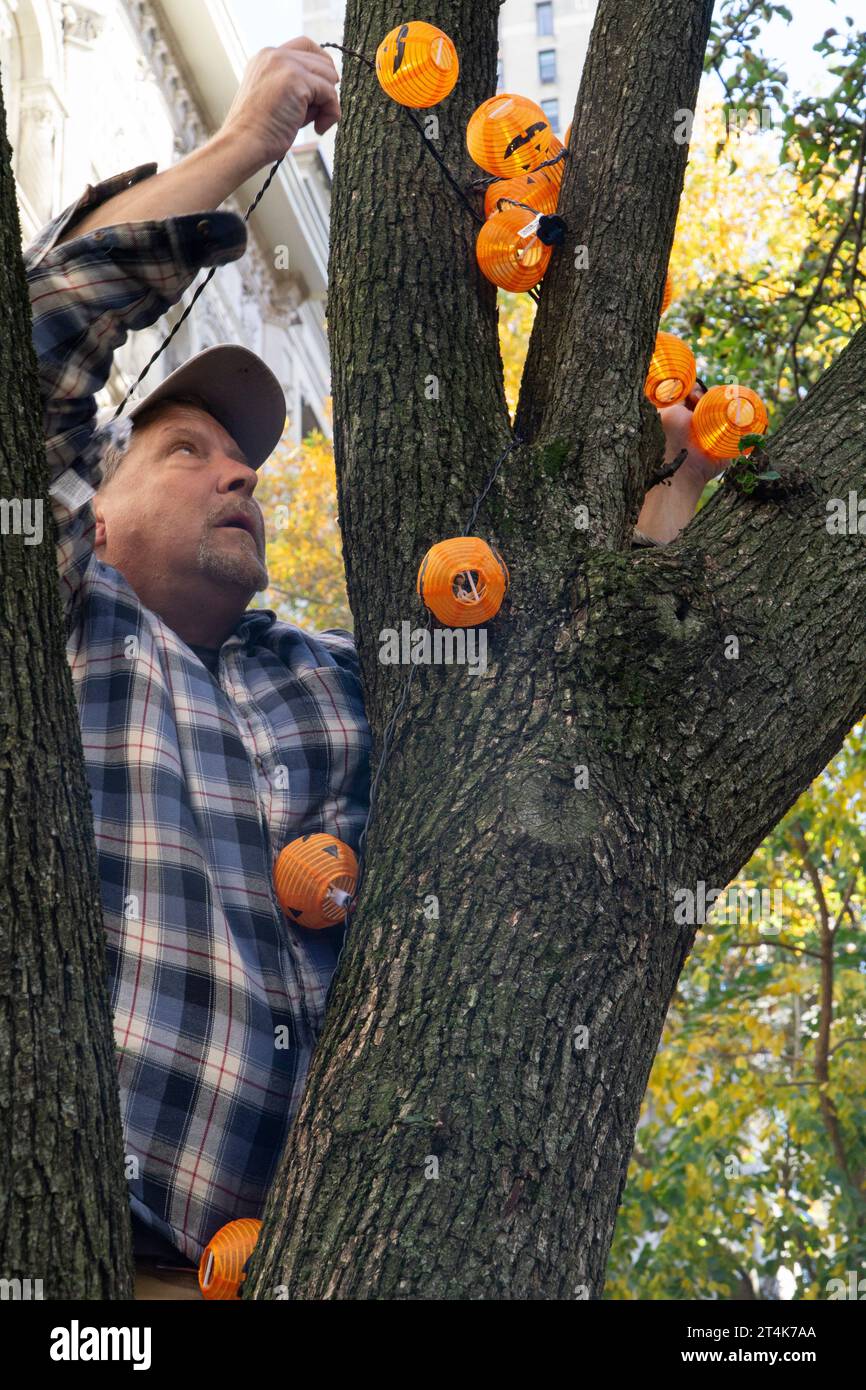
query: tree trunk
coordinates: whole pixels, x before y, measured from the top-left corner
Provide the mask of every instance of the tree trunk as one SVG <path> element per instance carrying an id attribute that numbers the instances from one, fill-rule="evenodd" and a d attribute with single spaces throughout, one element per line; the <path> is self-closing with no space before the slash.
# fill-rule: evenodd
<path id="1" fill-rule="evenodd" d="M 0 1070 L 0 1279 L 23 1282 L 3 1296 L 55 1299 L 131 1297 L 132 1286 L 131 1238 L 102 917 L 91 812 L 71 677 L 66 659 L 46 473 L 42 418 L 13 177 L 0 97 L 0 303 L 4 315 L 0 345 L 0 499 L 4 510 L 0 552 Z"/>
<path id="2" fill-rule="evenodd" d="M 486 676 L 455 666 L 419 667 L 377 797 L 364 885 L 303 1102 L 276 1179 L 246 1292 L 251 1297 L 599 1298 L 640 1107 L 669 1002 L 697 929 L 676 914 L 678 890 L 724 886 L 839 745 L 865 704 L 866 576 L 857 541 L 827 536 L 823 497 L 844 495 L 863 476 L 862 333 L 773 442 L 772 464 L 789 480 L 781 500 L 751 499 L 727 485 L 674 546 L 633 552 L 629 538 L 649 477 L 661 458 L 661 430 L 643 395 L 688 149 L 673 138 L 680 110 L 694 108 L 712 0 L 601 0 L 586 62 L 560 204 L 569 232 L 544 282 L 516 425 L 525 445 L 510 454 L 472 529 L 499 547 L 511 571 L 512 592 L 489 630 Z M 425 621 L 413 590 L 419 560 L 432 542 L 461 532 L 510 433 L 501 384 L 493 293 L 474 265 L 475 224 L 367 69 L 346 59 L 334 192 L 330 302 L 338 480 L 349 584 L 371 722 L 378 744 L 408 671 L 378 663 L 380 629 Z M 441 152 L 467 182 L 477 174 L 465 153 L 464 130 L 473 108 L 495 89 L 496 0 L 452 0 L 423 10 L 456 41 L 461 81 L 438 114 Z M 371 54 L 394 20 L 384 0 L 349 0 L 345 43 Z M 812 471 L 813 491 L 792 486 L 794 469 Z M 589 507 L 589 530 L 574 527 L 576 505 Z M 440 378 L 438 402 L 425 389 L 430 373 Z"/>

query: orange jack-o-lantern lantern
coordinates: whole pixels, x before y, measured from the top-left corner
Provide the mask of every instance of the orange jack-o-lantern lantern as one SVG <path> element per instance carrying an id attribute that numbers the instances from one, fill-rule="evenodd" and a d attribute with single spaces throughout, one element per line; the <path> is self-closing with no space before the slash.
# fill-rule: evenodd
<path id="1" fill-rule="evenodd" d="M 553 214 L 556 210 L 559 196 L 561 177 L 557 177 L 554 170 L 560 166 L 551 166 L 510 179 L 497 181 L 489 185 L 485 193 L 484 216 L 489 217 L 497 210 L 500 199 L 510 199 L 524 204 L 541 214 Z M 511 205 L 504 201 L 501 210 L 507 210 Z"/>
<path id="2" fill-rule="evenodd" d="M 663 315 L 672 301 L 673 297 L 673 283 L 669 272 L 667 272 L 665 279 L 661 309 Z"/>
<path id="3" fill-rule="evenodd" d="M 446 539 L 437 543 L 428 550 L 419 568 L 417 580 L 417 591 L 426 606 L 442 624 L 451 627 L 478 626 L 498 612 L 509 585 L 509 574 L 504 561 L 494 547 L 478 537 L 467 536 Z"/>
<path id="4" fill-rule="evenodd" d="M 293 840 L 280 851 L 274 870 L 274 881 L 277 897 L 285 914 L 300 926 L 315 929 L 325 928 L 343 921 L 357 886 L 358 861 L 351 847 L 330 834 L 314 833 Z"/>
<path id="5" fill-rule="evenodd" d="M 204 1250 L 199 1264 L 198 1281 L 204 1300 L 239 1300 L 241 1286 L 246 1276 L 245 1267 L 258 1239 L 262 1225 L 261 1219 L 243 1218 L 229 1222 L 218 1230 Z"/>
<path id="6" fill-rule="evenodd" d="M 397 26 L 387 35 L 377 50 L 375 68 L 378 79 L 385 92 L 399 104 L 413 108 L 433 107 L 451 92 L 458 80 L 459 64 L 454 44 L 449 37 L 433 25 L 418 20 Z"/>
<path id="7" fill-rule="evenodd" d="M 541 242 L 535 233 L 523 234 L 525 230 L 534 220 L 532 212 L 505 204 L 501 211 L 493 212 L 481 228 L 476 242 L 476 254 L 479 267 L 485 276 L 498 287 L 515 292 L 532 289 L 542 279 L 551 258 L 552 247 Z"/>
<path id="8" fill-rule="evenodd" d="M 469 153 L 473 160 L 489 173 L 502 177 L 512 177 L 535 168 L 549 157 L 553 134 L 551 127 L 541 107 L 527 98 L 515 94 L 501 93 L 487 100 L 478 107 L 468 122 L 466 136 Z"/>
<path id="9" fill-rule="evenodd" d="M 696 362 L 693 353 L 686 343 L 674 335 L 660 331 L 657 335 L 655 349 L 652 356 L 645 386 L 645 393 L 656 407 L 663 408 L 680 402 L 686 398 L 695 384 L 697 372 Z"/>
<path id="10" fill-rule="evenodd" d="M 746 434 L 764 434 L 768 424 L 768 414 L 760 397 L 750 388 L 737 385 L 711 387 L 699 400 L 692 415 L 691 436 L 697 446 L 708 456 L 719 460 L 732 458 L 740 452 L 739 440 Z M 750 447 L 742 452 L 747 455 L 752 452 Z"/>

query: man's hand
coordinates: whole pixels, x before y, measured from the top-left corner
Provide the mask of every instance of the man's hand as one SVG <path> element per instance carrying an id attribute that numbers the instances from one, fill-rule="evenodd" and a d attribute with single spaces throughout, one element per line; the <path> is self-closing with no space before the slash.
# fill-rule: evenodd
<path id="1" fill-rule="evenodd" d="M 664 463 L 669 464 L 684 448 L 688 451 L 686 459 L 679 469 L 685 469 L 685 476 L 692 475 L 703 486 L 722 471 L 730 461 L 712 458 L 697 447 L 691 435 L 691 427 L 694 408 L 704 391 L 697 384 L 684 402 L 663 409 L 659 412 L 665 436 L 665 448 Z"/>
<path id="2" fill-rule="evenodd" d="M 312 121 L 318 134 L 323 134 L 340 119 L 340 107 L 336 88 L 340 77 L 331 58 L 309 38 L 299 37 L 275 48 L 264 48 L 250 60 L 220 133 L 242 146 L 250 165 L 258 169 L 282 157 L 291 146 L 301 128 Z"/>
<path id="3" fill-rule="evenodd" d="M 670 479 L 651 488 L 645 498 L 637 523 L 638 532 L 664 545 L 675 539 L 694 515 L 706 483 L 721 472 L 730 461 L 711 458 L 696 446 L 691 434 L 692 413 L 704 389 L 697 385 L 684 402 L 659 411 L 665 436 L 664 464 L 670 464 L 684 448 L 688 451 L 687 457 Z"/>

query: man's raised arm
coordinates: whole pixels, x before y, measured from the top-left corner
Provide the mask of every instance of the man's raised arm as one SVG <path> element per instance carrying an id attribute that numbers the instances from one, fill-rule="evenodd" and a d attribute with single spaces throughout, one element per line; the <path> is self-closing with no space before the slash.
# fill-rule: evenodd
<path id="1" fill-rule="evenodd" d="M 58 531 L 58 564 L 64 605 L 68 619 L 92 553 L 94 527 L 91 500 L 98 477 L 91 448 L 96 416 L 95 396 L 109 379 L 114 351 L 125 342 L 130 331 L 150 326 L 177 302 L 202 268 L 239 259 L 246 246 L 246 227 L 238 213 L 212 210 L 249 176 L 286 152 L 301 126 L 312 120 L 323 131 L 339 117 L 332 60 L 307 39 L 300 39 L 276 49 L 266 49 L 251 60 L 226 120 L 214 139 L 175 166 L 158 175 L 155 164 L 142 165 L 92 186 L 41 230 L 24 254 L 33 318 L 32 336 L 37 357 L 53 511 Z"/>
<path id="2" fill-rule="evenodd" d="M 215 136 L 202 147 L 165 171 L 121 193 L 88 214 L 60 237 L 60 243 L 115 223 L 167 218 L 216 208 L 247 179 L 288 152 L 302 126 L 312 121 L 320 135 L 339 119 L 340 111 L 336 88 L 339 77 L 332 59 L 313 41 L 302 36 L 276 48 L 265 48 L 251 59 L 225 121 Z"/>

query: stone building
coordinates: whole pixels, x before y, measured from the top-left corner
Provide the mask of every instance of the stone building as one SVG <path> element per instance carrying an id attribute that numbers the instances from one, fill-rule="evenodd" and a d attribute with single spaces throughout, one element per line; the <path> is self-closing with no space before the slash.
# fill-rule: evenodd
<path id="1" fill-rule="evenodd" d="M 150 160 L 164 169 L 200 145 L 219 127 L 240 81 L 247 57 L 226 0 L 88 0 L 87 6 L 67 0 L 0 0 L 0 64 L 24 242 L 92 182 Z M 240 342 L 260 354 L 273 369 L 286 391 L 289 439 L 297 441 L 314 426 L 330 434 L 327 404 L 330 389 L 324 310 L 327 265 L 330 174 L 320 143 L 309 126 L 285 161 L 251 220 L 248 250 L 241 261 L 219 268 L 190 316 L 141 386 L 142 395 L 195 351 L 222 341 Z M 119 401 L 190 299 L 196 285 L 155 328 L 137 333 L 116 356 L 114 372 L 100 403 L 107 410 Z M 244 186 L 227 205 L 245 213 L 264 177 L 264 172 Z"/>
<path id="2" fill-rule="evenodd" d="M 596 0 L 506 0 L 500 11 L 498 84 L 500 89 L 519 93 L 539 102 L 555 131 L 561 138 L 572 119 L 580 79 L 596 8 Z"/>

